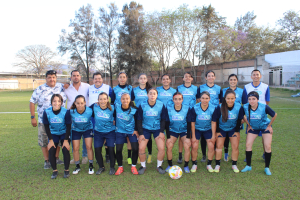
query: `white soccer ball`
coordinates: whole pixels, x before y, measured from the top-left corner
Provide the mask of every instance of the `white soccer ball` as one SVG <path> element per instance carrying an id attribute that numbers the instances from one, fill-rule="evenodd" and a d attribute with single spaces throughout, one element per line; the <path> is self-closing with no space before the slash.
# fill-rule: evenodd
<path id="1" fill-rule="evenodd" d="M 172 166 L 169 170 L 169 174 L 170 178 L 175 179 L 179 179 L 182 175 L 183 174 L 182 170 L 179 166 L 176 165 Z"/>

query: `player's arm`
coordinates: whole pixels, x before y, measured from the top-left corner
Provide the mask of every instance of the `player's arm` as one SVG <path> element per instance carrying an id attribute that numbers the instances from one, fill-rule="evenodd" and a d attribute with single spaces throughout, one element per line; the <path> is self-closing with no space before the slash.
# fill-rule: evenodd
<path id="1" fill-rule="evenodd" d="M 32 117 L 33 115 L 33 118 L 31 118 L 31 123 L 33 127 L 36 127 L 37 125 L 37 121 L 35 117 L 35 104 L 31 102 L 30 103 L 29 107 L 30 109 L 30 113 Z"/>

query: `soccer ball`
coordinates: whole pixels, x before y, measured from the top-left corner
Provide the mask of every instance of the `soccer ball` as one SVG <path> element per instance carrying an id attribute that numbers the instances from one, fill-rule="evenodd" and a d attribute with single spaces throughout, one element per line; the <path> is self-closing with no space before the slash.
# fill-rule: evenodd
<path id="1" fill-rule="evenodd" d="M 169 174 L 170 178 L 174 179 L 178 179 L 182 176 L 182 172 L 183 173 L 181 168 L 179 166 L 175 165 L 173 166 L 169 169 Z"/>

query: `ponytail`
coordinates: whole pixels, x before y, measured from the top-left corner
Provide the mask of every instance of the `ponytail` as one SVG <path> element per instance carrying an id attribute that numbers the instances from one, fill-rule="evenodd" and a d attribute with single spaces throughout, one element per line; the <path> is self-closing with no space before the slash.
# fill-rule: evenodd
<path id="1" fill-rule="evenodd" d="M 152 86 L 147 80 L 146 84 L 146 88 L 145 88 L 147 92 L 151 87 L 152 89 Z"/>
<path id="2" fill-rule="evenodd" d="M 231 89 L 228 89 L 225 93 L 224 97 L 222 101 L 221 109 L 222 119 L 223 122 L 227 122 L 228 118 L 228 106 L 226 102 L 226 98 L 228 94 L 234 94 L 236 96 L 235 92 Z"/>

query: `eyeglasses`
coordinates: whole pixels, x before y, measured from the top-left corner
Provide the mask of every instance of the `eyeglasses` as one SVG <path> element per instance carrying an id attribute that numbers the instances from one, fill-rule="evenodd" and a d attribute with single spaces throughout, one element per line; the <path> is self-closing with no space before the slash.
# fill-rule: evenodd
<path id="1" fill-rule="evenodd" d="M 48 75 L 54 75 L 52 74 L 56 75 L 57 72 L 54 70 L 50 70 L 46 72 L 46 78 L 47 76 Z"/>

